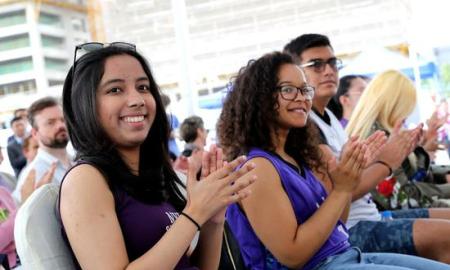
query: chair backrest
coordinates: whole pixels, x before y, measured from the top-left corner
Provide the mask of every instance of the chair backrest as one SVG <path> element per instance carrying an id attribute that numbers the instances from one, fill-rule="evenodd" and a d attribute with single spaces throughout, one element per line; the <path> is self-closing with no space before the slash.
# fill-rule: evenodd
<path id="1" fill-rule="evenodd" d="M 76 269 L 69 249 L 62 238 L 60 221 L 57 216 L 57 203 L 59 192 L 59 185 L 55 184 L 47 184 L 34 191 L 33 193 L 20 208 L 16 217 L 14 233 L 17 252 L 21 260 L 23 269 L 28 270 L 46 270 L 50 269 L 55 270 L 74 270 Z"/>

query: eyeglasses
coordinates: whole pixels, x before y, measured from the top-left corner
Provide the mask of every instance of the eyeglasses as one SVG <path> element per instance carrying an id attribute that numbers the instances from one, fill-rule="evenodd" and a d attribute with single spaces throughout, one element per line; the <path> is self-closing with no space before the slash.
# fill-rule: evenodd
<path id="1" fill-rule="evenodd" d="M 283 85 L 285 86 L 281 86 L 277 87 L 277 88 L 280 93 L 282 98 L 289 101 L 292 101 L 296 99 L 299 93 L 307 100 L 312 100 L 314 96 L 315 88 L 309 85 L 306 85 L 301 88 L 298 88 L 294 86 L 288 85 Z"/>
<path id="2" fill-rule="evenodd" d="M 320 73 L 324 71 L 327 63 L 334 71 L 335 71 L 339 70 L 343 68 L 343 65 L 342 60 L 334 57 L 325 61 L 321 59 L 314 59 L 304 64 L 299 65 L 303 68 L 308 67 L 312 67 L 313 69 L 316 73 Z"/>
<path id="3" fill-rule="evenodd" d="M 75 67 L 77 58 L 77 53 L 79 50 L 83 50 L 87 53 L 101 49 L 107 47 L 118 47 L 131 50 L 136 52 L 136 45 L 130 43 L 124 42 L 101 43 L 99 43 L 101 42 L 90 42 L 86 43 L 75 46 L 74 58 L 72 70 L 72 79 L 73 79 L 75 71 Z"/>

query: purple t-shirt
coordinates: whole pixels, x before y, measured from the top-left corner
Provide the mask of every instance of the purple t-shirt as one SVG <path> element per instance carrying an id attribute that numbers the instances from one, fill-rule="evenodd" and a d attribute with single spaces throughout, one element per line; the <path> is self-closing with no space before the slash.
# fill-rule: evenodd
<path id="1" fill-rule="evenodd" d="M 179 214 L 171 204 L 165 202 L 158 204 L 146 204 L 135 199 L 120 188 L 115 188 L 113 191 L 115 202 L 115 206 L 119 223 L 121 228 L 129 260 L 132 261 L 140 257 L 154 246 L 162 237 L 179 216 Z M 187 256 L 183 255 L 174 270 L 198 270 L 198 268 L 191 265 Z M 70 249 L 70 246 L 63 225 L 62 228 L 63 237 Z M 77 264 L 77 268 L 81 269 L 76 260 L 75 256 L 73 256 L 75 264 Z M 80 162 L 78 165 L 87 162 Z"/>
<path id="2" fill-rule="evenodd" d="M 282 185 L 292 205 L 298 224 L 301 224 L 310 218 L 317 210 L 327 196 L 325 189 L 306 166 L 301 166 L 306 175 L 304 177 L 285 161 L 276 155 L 253 147 L 248 155 L 248 160 L 257 157 L 262 157 L 268 159 L 273 165 L 277 171 L 280 177 Z M 260 269 L 289 269 L 282 265 L 265 247 L 253 230 L 247 218 L 237 204 L 233 204 L 227 210 L 226 217 L 231 229 L 237 240 L 245 263 L 247 267 L 253 270 Z M 320 262 L 330 256 L 345 252 L 350 246 L 348 239 L 348 232 L 343 223 L 338 221 L 329 238 L 310 260 L 306 263 L 302 269 L 312 269 Z M 261 214 L 265 214 L 262 208 Z"/>

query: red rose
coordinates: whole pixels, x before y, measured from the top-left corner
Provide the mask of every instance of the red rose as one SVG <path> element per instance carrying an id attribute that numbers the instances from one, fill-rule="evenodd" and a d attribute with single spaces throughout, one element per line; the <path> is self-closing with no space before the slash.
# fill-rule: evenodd
<path id="1" fill-rule="evenodd" d="M 385 179 L 377 185 L 377 191 L 382 195 L 385 197 L 389 197 L 392 195 L 396 181 L 396 180 L 393 176 L 392 178 L 386 179 Z"/>

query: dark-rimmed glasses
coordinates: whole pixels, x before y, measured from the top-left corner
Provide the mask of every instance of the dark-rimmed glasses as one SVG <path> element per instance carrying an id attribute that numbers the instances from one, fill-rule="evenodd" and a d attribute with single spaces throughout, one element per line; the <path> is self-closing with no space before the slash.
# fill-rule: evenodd
<path id="1" fill-rule="evenodd" d="M 84 44 L 76 45 L 75 47 L 73 64 L 72 69 L 72 78 L 74 77 L 76 61 L 77 59 L 77 53 L 80 49 L 88 53 L 93 51 L 112 46 L 113 47 L 118 47 L 128 49 L 134 51 L 136 51 L 136 45 L 130 43 L 124 42 L 101 43 L 99 43 L 101 42 L 89 42 Z"/>
<path id="2" fill-rule="evenodd" d="M 290 85 L 284 85 L 282 86 L 278 86 L 277 89 L 280 93 L 281 97 L 286 100 L 291 101 L 295 100 L 298 96 L 299 92 L 306 100 L 312 100 L 314 96 L 315 91 L 314 87 L 313 87 L 309 85 L 304 85 L 304 86 L 300 88 Z"/>
<path id="3" fill-rule="evenodd" d="M 343 64 L 341 59 L 333 57 L 325 61 L 321 59 L 314 59 L 306 63 L 300 65 L 300 67 L 304 68 L 309 67 L 313 68 L 313 69 L 316 73 L 320 73 L 324 71 L 327 64 L 335 71 L 337 71 L 343 68 Z"/>

